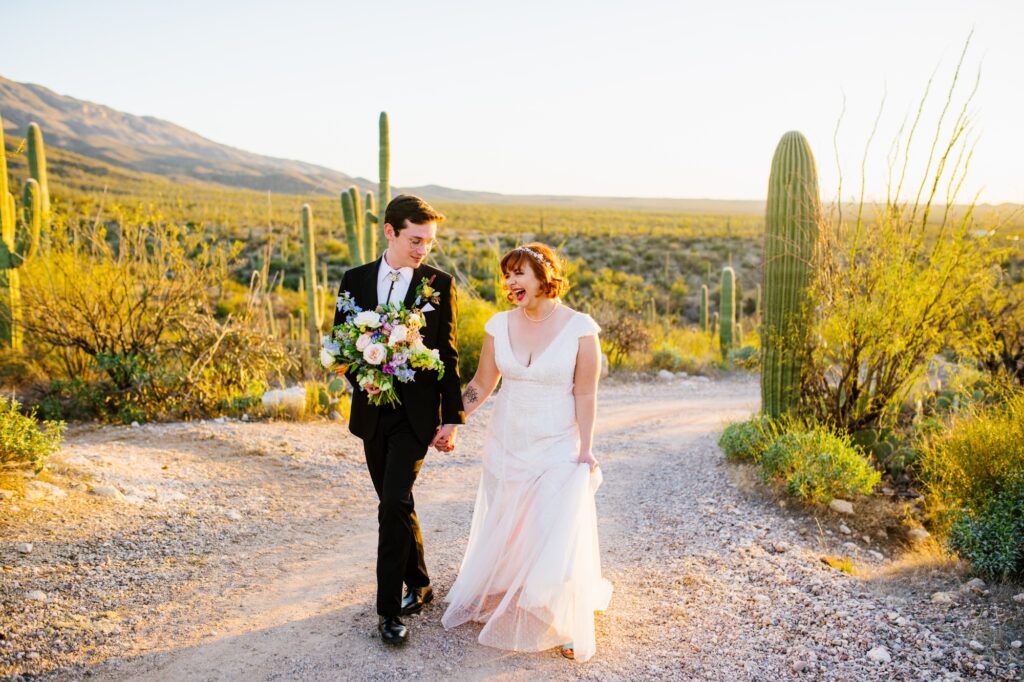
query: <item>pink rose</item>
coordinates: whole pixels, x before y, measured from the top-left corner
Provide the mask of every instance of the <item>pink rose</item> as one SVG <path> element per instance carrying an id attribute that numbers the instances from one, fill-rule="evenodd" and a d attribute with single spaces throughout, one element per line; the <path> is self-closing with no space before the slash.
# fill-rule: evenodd
<path id="1" fill-rule="evenodd" d="M 386 347 L 380 343 L 374 343 L 367 346 L 363 352 L 363 357 L 366 362 L 372 365 L 379 365 L 385 360 L 387 353 Z"/>
<path id="2" fill-rule="evenodd" d="M 370 343 L 371 339 L 371 334 L 364 333 L 357 339 L 356 343 L 356 347 L 359 352 L 363 352 Z"/>

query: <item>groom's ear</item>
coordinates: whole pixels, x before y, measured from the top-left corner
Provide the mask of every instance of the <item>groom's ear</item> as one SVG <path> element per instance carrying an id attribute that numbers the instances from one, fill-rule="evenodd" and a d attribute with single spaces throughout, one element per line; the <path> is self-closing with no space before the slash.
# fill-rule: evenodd
<path id="1" fill-rule="evenodd" d="M 385 223 L 384 228 L 384 233 L 387 238 L 393 239 L 397 236 L 391 223 Z"/>

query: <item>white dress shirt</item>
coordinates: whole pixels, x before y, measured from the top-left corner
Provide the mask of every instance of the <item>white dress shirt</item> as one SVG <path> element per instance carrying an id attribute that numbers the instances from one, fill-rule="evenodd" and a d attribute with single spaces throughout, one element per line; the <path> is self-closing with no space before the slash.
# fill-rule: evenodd
<path id="1" fill-rule="evenodd" d="M 392 268 L 387 261 L 387 251 L 385 251 L 380 263 L 377 280 L 378 303 L 400 303 L 404 301 L 413 277 L 413 267 Z M 391 289 L 391 276 L 392 272 L 397 272 L 400 277 Z M 389 290 L 391 290 L 390 300 L 387 299 Z"/>

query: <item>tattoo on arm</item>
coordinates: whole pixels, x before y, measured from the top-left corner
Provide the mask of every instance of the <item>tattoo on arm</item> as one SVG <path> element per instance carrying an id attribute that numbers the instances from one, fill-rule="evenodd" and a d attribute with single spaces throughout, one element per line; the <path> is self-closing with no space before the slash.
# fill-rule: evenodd
<path id="1" fill-rule="evenodd" d="M 464 401 L 470 404 L 477 402 L 479 398 L 478 392 L 473 385 L 468 386 L 463 395 Z"/>

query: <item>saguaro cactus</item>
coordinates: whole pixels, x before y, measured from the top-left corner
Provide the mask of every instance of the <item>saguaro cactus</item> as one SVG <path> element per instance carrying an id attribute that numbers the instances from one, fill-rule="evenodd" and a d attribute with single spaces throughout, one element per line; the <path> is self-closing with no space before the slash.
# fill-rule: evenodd
<path id="1" fill-rule="evenodd" d="M 43 225 L 49 225 L 50 213 L 50 199 L 48 186 L 46 156 L 41 129 L 35 122 L 29 124 L 26 137 L 29 175 L 39 184 L 41 220 Z"/>
<path id="2" fill-rule="evenodd" d="M 345 225 L 347 243 L 351 260 L 354 265 L 360 265 L 366 262 L 363 254 L 361 213 L 358 207 L 358 189 L 353 186 L 342 192 L 340 197 L 342 213 Z"/>
<path id="3" fill-rule="evenodd" d="M 770 417 L 778 417 L 792 408 L 799 398 L 801 356 L 808 331 L 807 289 L 813 272 L 821 211 L 815 162 L 807 140 L 799 132 L 791 131 L 782 136 L 773 157 L 768 190 L 763 266 L 763 284 L 764 302 L 761 341 L 763 350 L 762 361 L 762 410 Z"/>
<path id="4" fill-rule="evenodd" d="M 387 112 L 381 112 L 379 118 L 379 181 L 377 201 L 380 214 L 378 218 L 378 242 L 382 248 L 386 241 L 384 234 L 384 212 L 391 199 L 390 190 L 390 158 L 389 125 Z"/>
<path id="5" fill-rule="evenodd" d="M 323 307 L 319 302 L 320 294 L 317 285 L 315 242 L 315 231 L 311 209 L 308 204 L 303 204 L 301 212 L 302 234 L 305 293 L 307 302 L 310 342 L 314 348 L 318 348 L 320 343 L 320 333 L 323 323 Z"/>
<path id="6" fill-rule="evenodd" d="M 363 234 L 364 241 L 363 246 L 364 257 L 369 261 L 376 260 L 380 254 L 377 253 L 378 241 L 377 237 L 378 231 L 383 229 L 382 226 L 377 226 L 378 220 L 376 212 L 376 205 L 373 193 L 367 192 L 365 198 L 365 203 L 364 220 L 365 226 Z M 380 245 L 383 251 L 385 241 L 381 240 Z"/>
<path id="7" fill-rule="evenodd" d="M 733 336 L 736 322 L 735 271 L 730 267 L 726 267 L 722 270 L 721 277 L 719 308 L 719 333 L 720 349 L 723 357 L 727 357 L 730 350 L 733 346 L 734 340 Z"/>
<path id="8" fill-rule="evenodd" d="M 709 293 L 707 285 L 702 285 L 701 287 L 699 315 L 699 323 L 701 330 L 705 333 L 709 333 Z"/>

